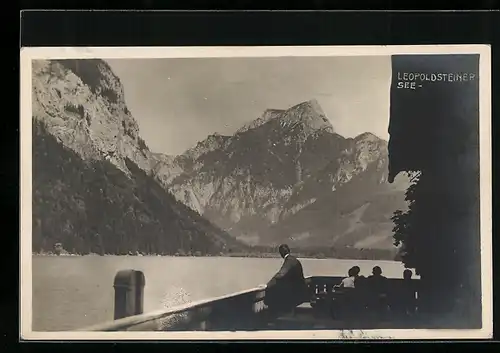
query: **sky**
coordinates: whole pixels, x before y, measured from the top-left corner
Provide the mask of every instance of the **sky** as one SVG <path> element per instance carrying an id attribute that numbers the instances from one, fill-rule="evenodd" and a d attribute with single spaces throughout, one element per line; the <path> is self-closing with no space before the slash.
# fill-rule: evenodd
<path id="1" fill-rule="evenodd" d="M 184 58 L 152 59 L 122 59 L 106 60 L 123 84 L 126 104 L 139 125 L 140 134 L 152 151 L 175 155 L 180 154 L 213 133 L 232 134 L 244 124 L 256 119 L 267 109 L 286 109 L 307 100 L 316 99 L 320 104 L 336 132 L 346 137 L 353 137 L 365 132 L 370 132 L 384 139 L 388 140 L 389 100 L 391 73 L 390 56 L 351 57 L 297 57 L 251 58 Z"/>

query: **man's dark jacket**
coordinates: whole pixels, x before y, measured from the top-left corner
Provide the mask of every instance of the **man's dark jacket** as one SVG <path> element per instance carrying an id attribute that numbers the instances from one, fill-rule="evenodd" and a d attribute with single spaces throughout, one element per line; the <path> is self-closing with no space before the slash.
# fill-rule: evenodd
<path id="1" fill-rule="evenodd" d="M 267 284 L 265 303 L 269 306 L 294 307 L 308 300 L 308 291 L 303 272 L 302 266 L 299 260 L 291 255 L 287 255 L 281 268 Z"/>

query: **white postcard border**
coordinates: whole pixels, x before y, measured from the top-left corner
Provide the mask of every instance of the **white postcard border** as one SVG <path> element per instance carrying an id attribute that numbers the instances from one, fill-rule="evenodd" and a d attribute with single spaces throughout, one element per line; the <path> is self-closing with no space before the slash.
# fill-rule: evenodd
<path id="1" fill-rule="evenodd" d="M 417 45 L 413 46 L 278 46 L 232 47 L 71 47 L 26 47 L 21 49 L 20 56 L 20 157 L 20 200 L 20 337 L 24 340 L 224 340 L 303 340 L 374 339 L 468 339 L 491 338 L 493 333 L 492 300 L 492 241 L 491 106 L 491 49 L 489 45 Z M 338 330 L 298 331 L 282 331 L 190 332 L 38 332 L 32 331 L 32 243 L 31 239 L 32 221 L 32 110 L 31 61 L 38 59 L 70 59 L 99 58 L 103 59 L 136 58 L 205 58 L 225 57 L 346 56 L 383 56 L 399 54 L 467 54 L 480 54 L 480 172 L 481 256 L 482 328 L 477 330 L 398 329 L 342 331 Z"/>

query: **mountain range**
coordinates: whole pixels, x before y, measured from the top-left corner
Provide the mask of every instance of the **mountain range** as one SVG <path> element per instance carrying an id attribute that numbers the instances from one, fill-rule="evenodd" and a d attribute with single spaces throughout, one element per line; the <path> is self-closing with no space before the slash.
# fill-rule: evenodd
<path id="1" fill-rule="evenodd" d="M 392 248 L 392 215 L 396 209 L 406 209 L 405 192 L 409 184 L 408 178 L 402 176 L 393 184 L 387 183 L 388 158 L 387 142 L 370 133 L 364 133 L 354 138 L 345 138 L 337 133 L 316 100 L 310 100 L 284 110 L 271 109 L 264 112 L 262 116 L 241 128 L 233 136 L 211 135 L 180 156 L 165 158 L 155 176 L 177 199 L 204 216 L 237 239 L 251 245 L 275 245 L 284 241 L 300 247 L 314 246 L 372 248 Z"/>
<path id="2" fill-rule="evenodd" d="M 123 87 L 108 65 L 103 60 L 66 60 L 54 61 L 36 60 L 32 66 L 33 165 L 33 252 L 50 252 L 56 243 L 61 243 L 65 250 L 72 253 L 122 254 L 137 253 L 160 254 L 217 254 L 246 248 L 225 232 L 177 200 L 169 193 L 150 175 L 158 157 L 150 151 L 139 133 L 138 124 L 131 115 L 124 101 Z"/>
<path id="3" fill-rule="evenodd" d="M 159 253 L 186 252 L 216 253 L 228 251 L 244 252 L 256 246 L 273 246 L 284 241 L 300 249 L 314 248 L 395 249 L 392 243 L 393 211 L 406 209 L 405 192 L 409 184 L 408 177 L 401 176 L 392 184 L 387 183 L 387 142 L 368 132 L 352 138 L 346 138 L 337 133 L 318 102 L 313 99 L 285 109 L 270 109 L 229 136 L 213 134 L 180 155 L 174 156 L 150 151 L 140 134 L 138 124 L 127 108 L 122 84 L 104 60 L 82 60 L 33 61 L 34 188 L 34 249 L 46 249 L 57 240 L 77 251 L 115 253 L 138 251 Z"/>

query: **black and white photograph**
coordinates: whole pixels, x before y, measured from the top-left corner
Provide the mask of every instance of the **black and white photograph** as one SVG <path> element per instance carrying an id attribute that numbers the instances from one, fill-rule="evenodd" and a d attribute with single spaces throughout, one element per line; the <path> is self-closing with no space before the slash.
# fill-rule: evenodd
<path id="1" fill-rule="evenodd" d="M 482 45 L 457 46 L 132 48 L 24 48 L 21 52 L 21 334 L 24 339 L 365 339 L 488 338 L 492 336 L 492 271 L 490 49 Z"/>

